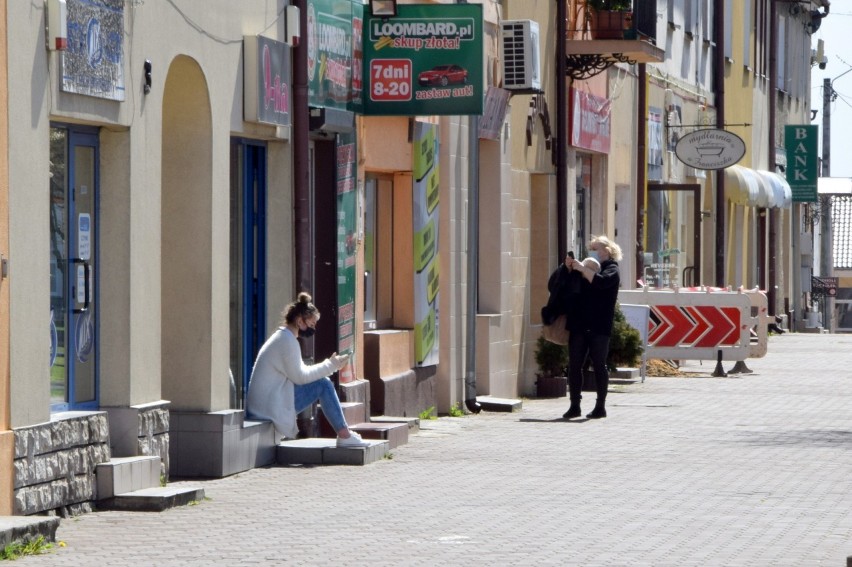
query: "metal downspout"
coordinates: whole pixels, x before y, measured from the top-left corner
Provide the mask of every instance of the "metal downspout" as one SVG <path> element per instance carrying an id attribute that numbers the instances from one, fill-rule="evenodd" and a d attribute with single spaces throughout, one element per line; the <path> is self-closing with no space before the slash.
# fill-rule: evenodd
<path id="1" fill-rule="evenodd" d="M 557 5 L 556 40 L 556 131 L 553 142 L 553 151 L 555 155 L 556 175 L 557 231 L 557 247 L 558 257 L 560 261 L 566 256 L 568 243 L 567 232 L 567 113 L 567 89 L 566 85 L 567 69 L 567 62 L 565 54 L 565 46 L 567 30 L 567 18 L 566 0 L 556 0 Z"/>
<path id="2" fill-rule="evenodd" d="M 309 118 L 307 72 L 307 51 L 309 43 L 306 39 L 293 49 L 293 110 L 292 114 L 293 152 L 294 243 L 295 251 L 295 274 L 296 292 L 305 291 L 313 292 L 310 269 L 311 246 L 310 183 L 308 156 L 309 136 Z M 307 0 L 294 0 L 293 4 L 299 8 L 299 29 L 307 31 Z"/>
<path id="3" fill-rule="evenodd" d="M 479 413 L 482 407 L 476 400 L 477 391 L 476 384 L 476 323 L 478 307 L 478 277 L 479 243 L 479 141 L 478 133 L 479 125 L 479 116 L 471 114 L 468 118 L 468 138 L 469 154 L 468 177 L 468 207 L 467 238 L 468 242 L 467 265 L 467 330 L 465 385 L 465 404 L 468 410 L 474 413 Z"/>
<path id="4" fill-rule="evenodd" d="M 636 261 L 635 280 L 644 280 L 644 228 L 647 186 L 647 141 L 647 73 L 646 64 L 642 63 L 638 67 L 637 125 L 637 162 L 636 166 L 637 188 L 636 225 Z"/>
<path id="5" fill-rule="evenodd" d="M 776 165 L 775 153 L 776 127 L 776 94 L 777 80 L 776 71 L 777 49 L 776 0 L 770 0 L 770 28 L 769 63 L 770 67 L 769 88 L 769 101 L 768 108 L 769 112 L 768 139 L 769 144 L 768 153 L 768 171 L 775 172 Z M 777 252 L 775 238 L 777 230 L 777 222 L 776 215 L 770 207 L 765 210 L 768 220 L 768 251 L 767 282 L 766 288 L 769 316 L 774 316 L 776 308 L 776 283 L 777 279 L 775 265 Z"/>
<path id="6" fill-rule="evenodd" d="M 725 129 L 725 88 L 724 84 L 725 48 L 725 20 L 724 16 L 725 0 L 714 0 L 714 27 L 715 35 L 714 80 L 715 100 L 717 112 L 716 119 L 716 126 L 720 129 Z M 723 172 L 716 171 L 716 185 L 715 206 L 716 210 L 715 229 L 715 286 L 720 287 L 725 287 L 725 219 L 726 215 L 725 180 Z M 774 8 L 774 0 L 770 2 Z"/>

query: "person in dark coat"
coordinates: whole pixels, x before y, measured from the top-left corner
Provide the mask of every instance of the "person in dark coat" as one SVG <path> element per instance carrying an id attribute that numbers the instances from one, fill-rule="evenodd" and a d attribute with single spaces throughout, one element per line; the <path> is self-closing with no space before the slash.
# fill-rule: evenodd
<path id="1" fill-rule="evenodd" d="M 596 259 L 601 264 L 599 273 L 577 260 L 566 258 L 565 265 L 569 270 L 576 271 L 583 276 L 583 285 L 576 306 L 568 320 L 570 334 L 568 346 L 569 350 L 569 392 L 571 405 L 563 417 L 568 420 L 582 415 L 580 403 L 583 381 L 583 369 L 587 356 L 591 359 L 595 374 L 597 398 L 593 411 L 586 416 L 592 420 L 607 417 L 605 406 L 609 379 L 607 363 L 610 336 L 612 332 L 620 280 L 618 262 L 622 256 L 620 247 L 605 236 L 594 236 L 588 246 L 589 256 Z"/>

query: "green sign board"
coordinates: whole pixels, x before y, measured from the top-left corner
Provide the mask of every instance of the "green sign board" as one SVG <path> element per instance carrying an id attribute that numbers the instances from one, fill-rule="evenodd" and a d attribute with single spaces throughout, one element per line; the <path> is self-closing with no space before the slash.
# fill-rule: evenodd
<path id="1" fill-rule="evenodd" d="M 356 139 L 353 133 L 337 134 L 336 141 L 337 219 L 337 288 L 338 310 L 338 353 L 354 353 L 355 343 L 356 242 L 357 238 L 356 175 L 357 168 L 356 155 Z M 339 379 L 344 383 L 355 380 L 353 358 L 350 363 L 340 370 Z"/>
<path id="2" fill-rule="evenodd" d="M 482 115 L 484 97 L 482 15 L 481 4 L 422 4 L 418 5 L 398 5 L 398 15 L 392 18 L 366 17 L 366 27 L 363 38 L 364 68 L 364 115 Z"/>
<path id="3" fill-rule="evenodd" d="M 439 321 L 438 310 L 439 272 L 440 260 L 438 239 L 439 217 L 439 190 L 438 129 L 436 125 L 417 121 L 414 125 L 413 138 L 413 231 L 415 318 L 414 341 L 416 366 L 429 366 L 438 364 L 439 357 L 438 325 Z"/>
<path id="4" fill-rule="evenodd" d="M 307 5 L 308 89 L 309 105 L 317 107 L 328 107 L 359 112 L 363 110 L 362 38 L 364 7 L 360 0 L 310 0 Z"/>
<path id="5" fill-rule="evenodd" d="M 819 159 L 818 152 L 818 125 L 785 125 L 785 146 L 787 158 L 786 178 L 791 188 L 793 202 L 817 202 L 818 166 Z"/>

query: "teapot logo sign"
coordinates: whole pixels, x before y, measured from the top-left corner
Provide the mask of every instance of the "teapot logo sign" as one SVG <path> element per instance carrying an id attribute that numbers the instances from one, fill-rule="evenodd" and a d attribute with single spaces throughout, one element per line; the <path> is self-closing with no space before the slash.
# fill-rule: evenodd
<path id="1" fill-rule="evenodd" d="M 709 170 L 723 169 L 737 163 L 745 153 L 745 142 L 738 136 L 728 131 L 717 129 L 700 129 L 684 136 L 678 140 L 675 150 L 677 156 L 680 161 L 696 169 Z"/>

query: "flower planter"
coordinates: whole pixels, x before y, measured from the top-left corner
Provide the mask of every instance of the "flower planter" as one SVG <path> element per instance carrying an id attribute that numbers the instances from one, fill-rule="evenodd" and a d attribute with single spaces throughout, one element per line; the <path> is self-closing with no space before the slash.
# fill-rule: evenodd
<path id="1" fill-rule="evenodd" d="M 567 397 L 567 377 L 543 377 L 539 376 L 536 382 L 536 394 L 538 398 L 548 398 Z"/>
<path id="2" fill-rule="evenodd" d="M 625 31 L 632 29 L 632 12 L 626 11 L 614 11 L 600 10 L 590 12 L 590 31 L 593 39 L 624 39 Z"/>

